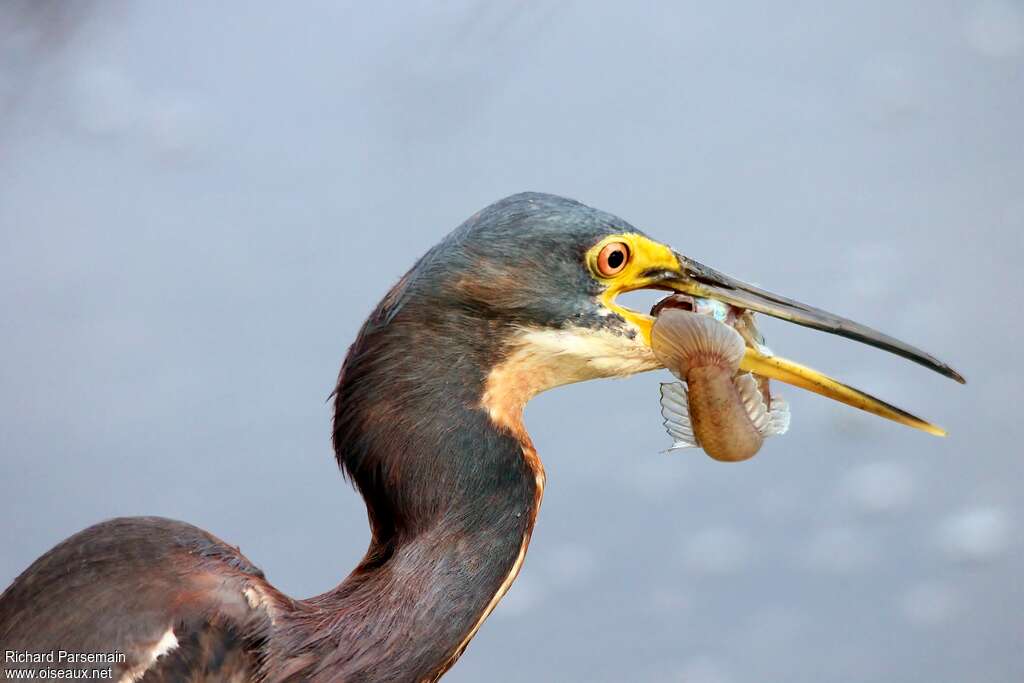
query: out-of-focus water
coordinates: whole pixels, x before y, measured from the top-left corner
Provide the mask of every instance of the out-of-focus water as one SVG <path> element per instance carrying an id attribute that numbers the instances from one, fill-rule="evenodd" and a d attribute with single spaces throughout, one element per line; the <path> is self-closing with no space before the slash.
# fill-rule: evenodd
<path id="1" fill-rule="evenodd" d="M 655 375 L 568 387 L 538 398 L 526 418 L 549 475 L 543 510 L 522 575 L 446 681 L 1024 681 L 1024 567 L 1019 348 L 1024 184 L 1024 5 L 1013 0 L 916 2 L 666 4 L 425 2 L 387 5 L 207 3 L 6 3 L 0 9 L 0 448 L 0 584 L 5 584 L 54 543 L 90 523 L 116 515 L 157 514 L 193 521 L 241 547 L 283 591 L 303 597 L 332 587 L 357 562 L 369 540 L 362 503 L 336 472 L 330 452 L 328 396 L 349 341 L 376 301 L 421 252 L 471 213 L 501 196 L 527 189 L 565 194 L 619 215 L 708 265 L 866 322 L 932 351 L 965 373 L 966 388 L 873 349 L 770 320 L 760 323 L 776 352 L 821 368 L 949 427 L 949 439 L 929 437 L 789 388 L 794 427 L 748 463 L 723 466 L 696 452 L 665 455 Z"/>

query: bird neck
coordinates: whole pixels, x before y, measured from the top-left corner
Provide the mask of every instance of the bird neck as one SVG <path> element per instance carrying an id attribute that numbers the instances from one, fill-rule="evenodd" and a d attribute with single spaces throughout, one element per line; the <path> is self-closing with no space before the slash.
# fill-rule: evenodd
<path id="1" fill-rule="evenodd" d="M 388 334 L 360 335 L 343 368 L 336 399 L 335 442 L 339 459 L 366 501 L 372 534 L 370 547 L 359 565 L 337 589 L 309 601 L 313 624 L 331 624 L 312 637 L 324 646 L 319 667 L 347 680 L 435 680 L 454 663 L 516 577 L 526 553 L 543 492 L 543 470 L 521 422 L 522 404 L 516 400 L 503 405 L 500 414 L 487 407 L 491 358 L 480 352 L 484 344 L 473 345 L 474 353 L 452 348 L 453 335 L 434 335 L 426 328 L 396 336 L 404 342 L 416 338 L 415 353 L 393 350 Z M 372 347 L 372 358 L 362 354 Z"/>

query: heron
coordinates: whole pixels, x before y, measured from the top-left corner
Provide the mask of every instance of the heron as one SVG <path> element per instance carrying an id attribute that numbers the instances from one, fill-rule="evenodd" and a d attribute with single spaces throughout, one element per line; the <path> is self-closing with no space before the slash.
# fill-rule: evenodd
<path id="1" fill-rule="evenodd" d="M 333 396 L 333 447 L 339 467 L 365 501 L 372 539 L 363 559 L 335 588 L 303 600 L 279 592 L 239 549 L 188 523 L 155 517 L 118 518 L 98 523 L 64 540 L 31 564 L 0 596 L 0 649 L 17 654 L 5 669 L 53 667 L 33 660 L 29 654 L 56 651 L 113 655 L 112 679 L 123 681 L 312 681 L 317 682 L 436 681 L 453 666 L 520 573 L 545 489 L 545 470 L 523 423 L 523 408 L 536 394 L 568 383 L 627 376 L 661 367 L 651 347 L 652 315 L 620 303 L 622 293 L 646 290 L 708 298 L 879 347 L 963 383 L 956 370 L 919 349 L 860 324 L 729 277 L 658 242 L 620 218 L 570 199 L 539 192 L 509 196 L 479 211 L 425 253 L 386 294 L 362 325 L 342 364 Z M 939 428 L 807 367 L 749 347 L 741 367 L 929 432 Z"/>

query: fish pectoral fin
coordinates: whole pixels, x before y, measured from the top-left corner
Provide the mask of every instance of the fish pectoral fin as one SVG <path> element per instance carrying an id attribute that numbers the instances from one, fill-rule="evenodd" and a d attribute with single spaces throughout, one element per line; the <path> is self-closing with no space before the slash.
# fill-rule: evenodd
<path id="1" fill-rule="evenodd" d="M 785 434 L 789 430 L 791 418 L 790 408 L 788 402 L 779 397 L 773 397 L 771 401 L 771 406 L 769 412 L 770 420 L 768 430 L 764 436 L 779 435 Z"/>
<path id="2" fill-rule="evenodd" d="M 685 384 L 681 382 L 661 383 L 661 410 L 667 432 L 673 439 L 673 444 L 667 451 L 673 451 L 688 448 L 701 447 L 694 434 L 689 412 L 688 399 L 688 392 Z"/>
<path id="3" fill-rule="evenodd" d="M 791 416 L 788 402 L 779 397 L 772 397 L 770 405 L 766 405 L 756 379 L 751 373 L 744 373 L 734 378 L 734 382 L 741 401 L 753 425 L 763 437 L 785 434 L 789 430 Z M 674 441 L 668 452 L 689 448 L 702 447 L 694 432 L 689 410 L 687 385 L 683 382 L 673 382 L 660 384 L 661 402 L 661 411 L 667 433 Z"/>
<path id="4" fill-rule="evenodd" d="M 790 416 L 789 405 L 784 399 L 773 397 L 770 406 L 766 405 L 756 379 L 751 373 L 745 373 L 734 378 L 734 382 L 742 402 L 752 423 L 762 436 L 767 437 L 782 434 L 789 430 Z"/>

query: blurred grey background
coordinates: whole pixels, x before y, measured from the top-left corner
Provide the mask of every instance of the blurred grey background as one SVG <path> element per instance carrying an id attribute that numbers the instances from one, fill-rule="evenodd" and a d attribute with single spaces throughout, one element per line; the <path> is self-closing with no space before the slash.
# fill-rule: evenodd
<path id="1" fill-rule="evenodd" d="M 715 268 L 866 322 L 932 351 L 968 376 L 966 388 L 874 349 L 767 319 L 761 325 L 775 351 L 827 371 L 950 428 L 950 438 L 936 439 L 789 388 L 794 428 L 743 466 L 723 466 L 698 453 L 664 454 L 656 375 L 562 388 L 533 401 L 526 416 L 550 482 L 531 550 L 517 583 L 446 681 L 912 681 L 1024 681 L 1024 525 L 1020 349 L 1024 207 L 1024 6 L 1019 0 L 816 3 L 483 3 L 304 3 L 10 2 L 0 4 L 0 519 L 0 584 L 5 585 L 48 547 L 88 524 L 117 515 L 156 514 L 189 520 L 238 545 L 286 592 L 303 597 L 331 588 L 354 566 L 369 541 L 364 509 L 331 460 L 327 397 L 346 349 L 366 313 L 419 254 L 475 210 L 514 191 L 541 190 L 569 196 L 614 213 Z"/>

